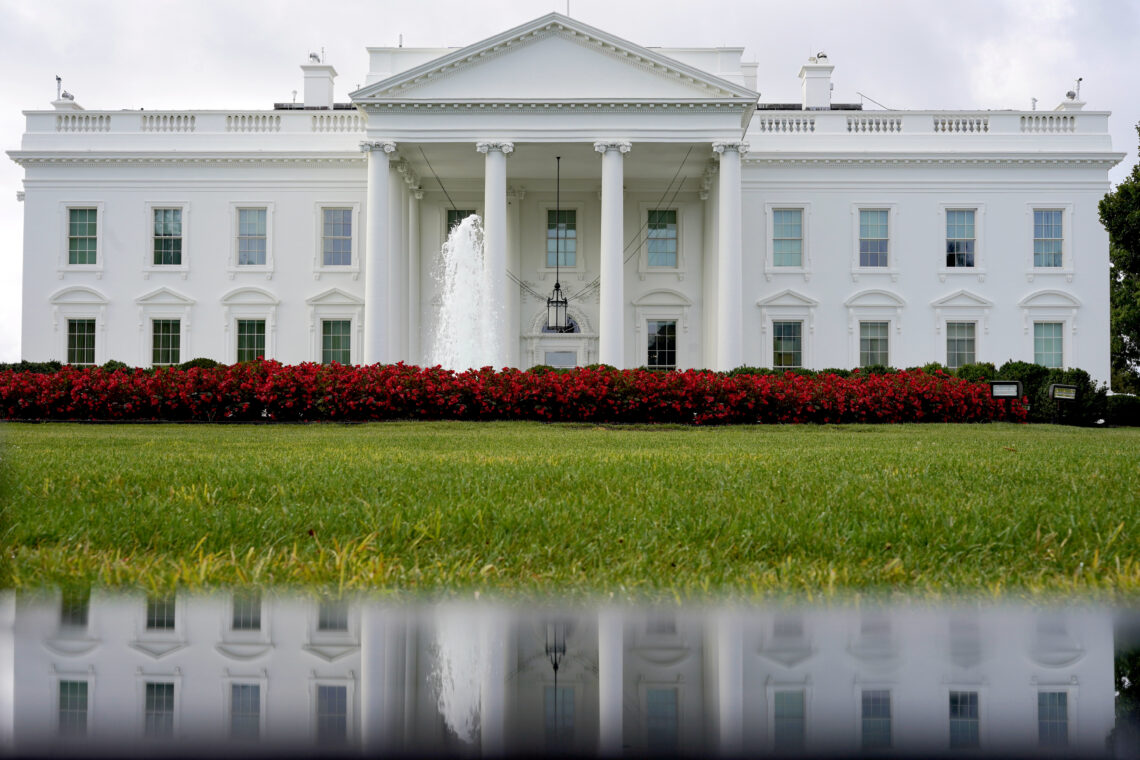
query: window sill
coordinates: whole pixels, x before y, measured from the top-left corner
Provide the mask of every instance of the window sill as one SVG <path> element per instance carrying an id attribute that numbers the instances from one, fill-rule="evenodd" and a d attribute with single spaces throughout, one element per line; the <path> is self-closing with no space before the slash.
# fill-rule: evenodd
<path id="1" fill-rule="evenodd" d="M 1026 270 L 1025 274 L 1027 282 L 1033 282 L 1036 277 L 1041 276 L 1049 277 L 1064 276 L 1067 283 L 1073 282 L 1074 272 L 1071 268 L 1057 267 L 1042 267 L 1040 268 L 1034 268 Z"/>
<path id="2" fill-rule="evenodd" d="M 969 276 L 976 277 L 978 282 L 981 283 L 985 281 L 987 272 L 984 268 L 974 267 L 958 267 L 950 268 L 944 267 L 937 270 L 938 276 L 940 282 L 946 282 L 948 276 Z"/>
<path id="3" fill-rule="evenodd" d="M 803 267 L 781 267 L 769 266 L 765 268 L 764 274 L 767 281 L 771 282 L 774 276 L 789 276 L 787 275 L 802 277 L 805 282 L 809 282 L 813 273 L 811 270 Z"/>
<path id="4" fill-rule="evenodd" d="M 891 282 L 897 282 L 900 274 L 898 269 L 891 267 L 855 267 L 851 269 L 851 277 L 853 282 L 858 282 L 861 276 L 889 276 Z"/>
<path id="5" fill-rule="evenodd" d="M 97 279 L 101 279 L 103 274 L 104 269 L 102 264 L 96 264 L 94 265 L 64 265 L 57 268 L 57 275 L 58 279 L 64 279 L 65 275 L 69 274 L 86 273 L 94 273 Z"/>
<path id="6" fill-rule="evenodd" d="M 676 277 L 679 282 L 685 279 L 686 270 L 682 267 L 652 266 L 644 265 L 646 266 L 640 266 L 638 271 L 639 279 L 644 280 L 650 275 L 671 275 Z"/>
<path id="7" fill-rule="evenodd" d="M 274 273 L 274 269 L 273 265 L 239 266 L 230 265 L 227 269 L 228 278 L 232 280 L 236 274 L 249 274 L 262 275 L 268 280 L 272 279 Z"/>
<path id="8" fill-rule="evenodd" d="M 541 280 L 547 279 L 547 276 L 558 275 L 563 275 L 567 276 L 571 274 L 575 275 L 580 280 L 584 280 L 587 272 L 583 266 L 551 268 L 542 267 L 538 268 L 537 271 Z"/>
<path id="9" fill-rule="evenodd" d="M 313 278 L 318 281 L 325 275 L 351 275 L 351 280 L 358 280 L 360 271 L 359 265 L 331 266 L 318 266 L 313 271 Z"/>
<path id="10" fill-rule="evenodd" d="M 145 266 L 142 270 L 144 280 L 149 279 L 152 274 L 179 274 L 183 280 L 187 279 L 189 271 L 188 263 L 181 265 L 153 265 Z"/>

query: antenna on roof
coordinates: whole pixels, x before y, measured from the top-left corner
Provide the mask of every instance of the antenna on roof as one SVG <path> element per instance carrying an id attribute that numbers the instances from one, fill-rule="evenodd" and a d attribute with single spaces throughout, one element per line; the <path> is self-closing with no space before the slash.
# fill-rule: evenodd
<path id="1" fill-rule="evenodd" d="M 857 91 L 856 94 L 862 98 L 867 100 L 877 105 L 886 110 L 894 110 L 884 105 L 860 92 Z"/>
<path id="2" fill-rule="evenodd" d="M 403 36 L 401 32 L 398 36 L 398 47 L 401 48 L 403 47 Z"/>
<path id="3" fill-rule="evenodd" d="M 57 96 L 56 100 L 61 100 L 61 94 L 62 80 L 60 76 L 56 74 L 55 80 L 56 78 L 57 90 Z"/>
<path id="4" fill-rule="evenodd" d="M 320 50 L 321 63 L 324 63 L 325 59 L 325 49 L 323 45 Z"/>
<path id="5" fill-rule="evenodd" d="M 1083 77 L 1078 77 L 1076 81 L 1076 88 L 1075 86 L 1076 94 L 1076 99 L 1080 99 L 1080 90 L 1081 82 L 1083 81 Z"/>
<path id="6" fill-rule="evenodd" d="M 297 93 L 299 91 L 295 90 L 292 90 L 292 101 L 295 105 L 296 101 Z"/>
<path id="7" fill-rule="evenodd" d="M 1037 104 L 1038 100 L 1035 96 L 1031 98 L 1032 106 L 1031 110 L 1035 111 L 1036 109 Z"/>

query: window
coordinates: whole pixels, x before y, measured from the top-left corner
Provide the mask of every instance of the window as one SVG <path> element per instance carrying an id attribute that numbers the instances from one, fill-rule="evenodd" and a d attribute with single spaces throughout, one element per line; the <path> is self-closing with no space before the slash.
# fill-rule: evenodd
<path id="1" fill-rule="evenodd" d="M 153 232 L 153 265 L 158 266 L 182 266 L 182 208 L 153 208 L 153 214 L 154 227 Z"/>
<path id="2" fill-rule="evenodd" d="M 265 356 L 265 347 L 266 319 L 237 319 L 237 353 L 236 360 L 240 362 L 251 361 Z"/>
<path id="3" fill-rule="evenodd" d="M 880 365 L 885 366 L 889 365 L 889 322 L 881 321 L 859 323 L 860 332 L 859 367 L 866 367 Z"/>
<path id="4" fill-rule="evenodd" d="M 947 209 L 946 214 L 946 260 L 945 267 L 950 268 L 975 267 L 975 209 Z"/>
<path id="5" fill-rule="evenodd" d="M 173 735 L 174 710 L 174 683 L 148 682 L 145 685 L 144 735 L 148 737 L 169 737 Z"/>
<path id="6" fill-rule="evenodd" d="M 544 704 L 546 749 L 548 754 L 566 754 L 571 751 L 574 739 L 574 687 L 546 685 L 544 689 Z"/>
<path id="7" fill-rule="evenodd" d="M 800 750 L 804 747 L 805 725 L 804 690 L 790 690 L 788 691 L 776 691 L 773 696 L 773 749 L 780 751 L 793 751 Z"/>
<path id="8" fill-rule="evenodd" d="M 1063 209 L 1036 209 L 1033 213 L 1034 217 L 1033 266 L 1041 268 L 1052 267 L 1059 268 L 1063 266 Z"/>
<path id="9" fill-rule="evenodd" d="M 577 352 L 570 350 L 547 350 L 544 355 L 544 362 L 547 366 L 562 368 L 571 368 L 576 366 L 577 360 Z"/>
<path id="10" fill-rule="evenodd" d="M 260 595 L 254 592 L 247 592 L 243 593 L 236 593 L 233 599 L 232 629 L 236 631 L 259 631 L 261 627 L 261 600 Z"/>
<path id="11" fill-rule="evenodd" d="M 885 209 L 875 209 L 873 210 L 860 210 L 859 215 L 860 222 L 859 241 L 859 267 L 888 267 L 888 220 L 889 212 Z"/>
<path id="12" fill-rule="evenodd" d="M 803 209 L 773 209 L 773 265 L 777 267 L 803 267 Z"/>
<path id="13" fill-rule="evenodd" d="M 969 748 L 975 748 L 979 746 L 979 723 L 978 692 L 970 692 L 950 691 L 949 696 L 949 719 L 950 749 Z"/>
<path id="14" fill-rule="evenodd" d="M 866 749 L 889 748 L 891 744 L 891 711 L 890 692 L 886 690 L 863 690 L 862 695 L 861 715 L 862 729 L 862 747 Z"/>
<path id="15" fill-rule="evenodd" d="M 95 361 L 95 341 L 96 319 L 68 319 L 67 348 L 67 363 L 74 365 L 93 365 Z"/>
<path id="16" fill-rule="evenodd" d="M 576 210 L 547 210 L 547 247 L 546 268 L 564 267 L 573 268 L 577 266 L 576 251 Z"/>
<path id="17" fill-rule="evenodd" d="M 1038 692 L 1038 724 L 1039 742 L 1040 746 L 1060 747 L 1067 746 L 1068 740 L 1067 692 Z"/>
<path id="18" fill-rule="evenodd" d="M 343 744 L 347 738 L 347 686 L 317 685 L 317 740 L 319 744 L 326 745 Z"/>
<path id="19" fill-rule="evenodd" d="M 947 348 L 947 367 L 955 369 L 965 364 L 975 364 L 975 322 L 948 322 L 946 326 Z"/>
<path id="20" fill-rule="evenodd" d="M 678 241 L 677 212 L 674 208 L 670 210 L 648 210 L 647 230 L 648 266 L 676 268 L 678 264 Z"/>
<path id="21" fill-rule="evenodd" d="M 322 364 L 329 364 L 335 362 L 344 365 L 351 365 L 351 320 L 322 320 L 322 347 L 321 360 Z"/>
<path id="22" fill-rule="evenodd" d="M 342 600 L 325 600 L 320 603 L 318 614 L 318 631 L 331 632 L 344 632 L 348 630 L 348 604 Z"/>
<path id="23" fill-rule="evenodd" d="M 146 605 L 146 630 L 151 631 L 173 631 L 175 627 L 175 598 L 172 594 L 168 596 L 148 598 Z"/>
<path id="24" fill-rule="evenodd" d="M 476 214 L 476 211 L 472 209 L 447 209 L 447 228 L 448 234 L 455 227 L 468 217 Z"/>
<path id="25" fill-rule="evenodd" d="M 69 208 L 68 213 L 68 265 L 95 265 L 97 261 L 97 242 L 98 238 L 97 213 L 97 208 Z"/>
<path id="26" fill-rule="evenodd" d="M 802 321 L 774 321 L 773 326 L 773 367 L 777 369 L 797 368 L 803 366 L 802 335 Z"/>
<path id="27" fill-rule="evenodd" d="M 1063 368 L 1063 322 L 1035 322 L 1034 327 L 1034 363 L 1050 368 Z"/>
<path id="28" fill-rule="evenodd" d="M 88 683 L 84 681 L 78 681 L 60 680 L 59 687 L 58 726 L 60 735 L 72 737 L 77 736 L 86 736 L 87 732 L 88 698 Z"/>
<path id="29" fill-rule="evenodd" d="M 677 689 L 648 689 L 646 693 L 647 707 L 647 722 L 648 734 L 647 748 L 650 755 L 676 754 L 678 746 L 678 710 Z"/>
<path id="30" fill-rule="evenodd" d="M 348 266 L 352 264 L 352 208 L 324 208 L 322 214 L 322 266 Z"/>
<path id="31" fill-rule="evenodd" d="M 86 629 L 88 624 L 90 593 L 89 587 L 81 589 L 65 589 L 62 594 L 60 616 L 60 623 L 61 627 L 73 629 Z"/>
<path id="32" fill-rule="evenodd" d="M 231 684 L 230 721 L 230 737 L 236 739 L 258 739 L 260 731 L 260 684 Z"/>
<path id="33" fill-rule="evenodd" d="M 648 320 L 647 325 L 649 339 L 648 346 L 647 367 L 651 369 L 664 370 L 676 370 L 676 320 Z"/>
<path id="34" fill-rule="evenodd" d="M 237 261 L 238 266 L 264 266 L 267 262 L 267 208 L 238 208 L 237 213 L 238 220 Z"/>
<path id="35" fill-rule="evenodd" d="M 158 366 L 179 364 L 180 360 L 180 319 L 153 319 L 152 324 L 152 364 Z"/>

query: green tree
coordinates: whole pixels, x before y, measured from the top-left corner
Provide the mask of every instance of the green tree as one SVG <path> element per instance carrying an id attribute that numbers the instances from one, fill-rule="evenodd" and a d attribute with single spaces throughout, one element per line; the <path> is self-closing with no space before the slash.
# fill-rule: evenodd
<path id="1" fill-rule="evenodd" d="M 1140 363 L 1140 163 L 1136 163 L 1127 178 L 1101 200 L 1099 206 L 1100 219 L 1110 235 L 1110 258 L 1112 265 L 1110 276 L 1112 382 L 1113 391 L 1140 393 L 1140 373 L 1136 368 Z M 1140 136 L 1140 123 L 1136 129 Z"/>

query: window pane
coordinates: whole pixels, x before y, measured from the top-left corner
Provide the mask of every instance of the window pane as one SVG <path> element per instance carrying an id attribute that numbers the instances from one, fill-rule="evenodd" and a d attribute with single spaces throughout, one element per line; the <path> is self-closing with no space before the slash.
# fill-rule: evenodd
<path id="1" fill-rule="evenodd" d="M 475 210 L 461 209 L 447 209 L 447 228 L 449 232 L 466 218 L 475 214 Z"/>
<path id="2" fill-rule="evenodd" d="M 792 751 L 802 749 L 804 744 L 805 722 L 804 693 L 802 690 L 775 692 L 773 705 L 774 717 L 774 725 L 773 748 L 779 751 Z"/>
<path id="3" fill-rule="evenodd" d="M 323 320 L 322 325 L 322 363 L 327 364 L 335 362 L 345 365 L 351 364 L 351 320 Z"/>
<path id="4" fill-rule="evenodd" d="M 949 695 L 949 713 L 950 745 L 951 749 L 979 747 L 979 725 L 978 692 L 963 692 L 951 691 Z"/>
<path id="5" fill-rule="evenodd" d="M 347 740 L 347 686 L 330 686 L 318 685 L 317 690 L 317 740 L 321 745 L 342 744 Z"/>
<path id="6" fill-rule="evenodd" d="M 68 210 L 69 214 L 68 229 L 68 264 L 73 265 L 96 265 L 97 251 L 97 208 L 74 208 Z"/>
<path id="7" fill-rule="evenodd" d="M 260 720 L 260 684 L 231 684 L 231 719 L 230 734 L 233 739 L 255 739 L 259 738 Z"/>
<path id="8" fill-rule="evenodd" d="M 61 627 L 76 629 L 86 629 L 88 622 L 90 591 L 89 587 L 81 589 L 64 590 L 62 594 L 61 603 L 60 623 Z"/>
<path id="9" fill-rule="evenodd" d="M 320 603 L 318 617 L 318 631 L 348 631 L 348 607 L 346 602 L 339 600 L 325 600 Z"/>
<path id="10" fill-rule="evenodd" d="M 946 267 L 975 267 L 975 210 L 946 210 Z"/>
<path id="11" fill-rule="evenodd" d="M 157 266 L 166 265 L 181 265 L 182 241 L 182 210 L 178 208 L 160 209 L 153 209 L 154 217 L 153 246 L 153 264 Z"/>
<path id="12" fill-rule="evenodd" d="M 652 210 L 648 212 L 647 229 L 647 239 L 648 265 L 652 267 L 677 267 L 678 240 L 677 227 L 677 210 Z"/>
<path id="13" fill-rule="evenodd" d="M 563 210 L 559 212 L 548 210 L 547 215 L 547 267 L 553 268 L 557 265 L 565 267 L 576 267 L 576 210 Z M 556 255 L 559 250 L 562 256 Z"/>
<path id="14" fill-rule="evenodd" d="M 949 368 L 955 369 L 965 364 L 975 364 L 975 323 L 969 322 L 948 322 L 946 326 L 947 344 L 947 364 Z"/>
<path id="15" fill-rule="evenodd" d="M 890 692 L 885 690 L 864 690 L 862 694 L 862 745 L 864 749 L 887 748 L 891 746 L 891 715 Z"/>
<path id="16" fill-rule="evenodd" d="M 180 319 L 154 319 L 152 323 L 152 364 L 157 366 L 178 364 L 180 360 Z"/>
<path id="17" fill-rule="evenodd" d="M 1038 713 L 1039 743 L 1043 746 L 1050 746 L 1057 747 L 1068 745 L 1067 692 L 1039 692 Z"/>
<path id="18" fill-rule="evenodd" d="M 793 368 L 802 367 L 802 322 L 780 321 L 782 322 L 773 322 L 773 368 Z"/>
<path id="19" fill-rule="evenodd" d="M 889 364 L 889 322 L 860 322 L 860 367 L 864 367 Z"/>
<path id="20" fill-rule="evenodd" d="M 255 592 L 236 593 L 233 600 L 232 630 L 260 631 L 261 607 L 261 596 Z"/>
<path id="21" fill-rule="evenodd" d="M 576 367 L 577 355 L 575 351 L 545 351 L 544 364 L 552 367 L 567 368 Z"/>
<path id="22" fill-rule="evenodd" d="M 347 208 L 325 208 L 323 212 L 322 239 L 322 266 L 346 266 L 351 265 L 352 234 L 352 210 Z"/>
<path id="23" fill-rule="evenodd" d="M 265 356 L 265 320 L 237 320 L 237 355 L 236 360 L 240 362 L 251 361 Z"/>
<path id="24" fill-rule="evenodd" d="M 68 319 L 67 363 L 75 365 L 93 365 L 95 361 L 95 343 L 96 321 L 92 319 Z"/>
<path id="25" fill-rule="evenodd" d="M 678 710 L 676 689 L 648 689 L 646 693 L 647 703 L 647 722 L 648 734 L 647 749 L 651 755 L 673 754 L 677 751 L 678 739 Z"/>
<path id="26" fill-rule="evenodd" d="M 61 736 L 85 736 L 87 732 L 88 686 L 87 681 L 72 681 L 60 680 L 59 685 L 58 726 Z"/>
<path id="27" fill-rule="evenodd" d="M 649 320 L 647 325 L 648 335 L 648 346 L 647 367 L 651 369 L 671 370 L 676 369 L 676 320 Z"/>
<path id="28" fill-rule="evenodd" d="M 1062 210 L 1055 209 L 1051 210 L 1034 210 L 1034 267 L 1061 267 L 1063 263 L 1063 243 Z"/>
<path id="29" fill-rule="evenodd" d="M 267 219 L 267 209 L 261 208 L 252 209 L 238 209 L 238 266 L 266 265 L 267 241 L 266 237 Z"/>
<path id="30" fill-rule="evenodd" d="M 773 214 L 773 266 L 802 266 L 803 242 L 803 209 L 774 209 Z"/>
<path id="31" fill-rule="evenodd" d="M 168 596 L 148 598 L 146 609 L 146 630 L 175 630 L 175 598 L 172 594 Z"/>
<path id="32" fill-rule="evenodd" d="M 888 263 L 888 210 L 860 210 L 860 267 L 886 267 Z"/>
<path id="33" fill-rule="evenodd" d="M 1057 322 L 1039 322 L 1034 324 L 1034 363 L 1051 368 L 1061 368 L 1063 364 L 1063 323 Z"/>
<path id="34" fill-rule="evenodd" d="M 145 700 L 145 737 L 169 737 L 173 735 L 174 701 L 174 683 L 146 683 Z"/>

